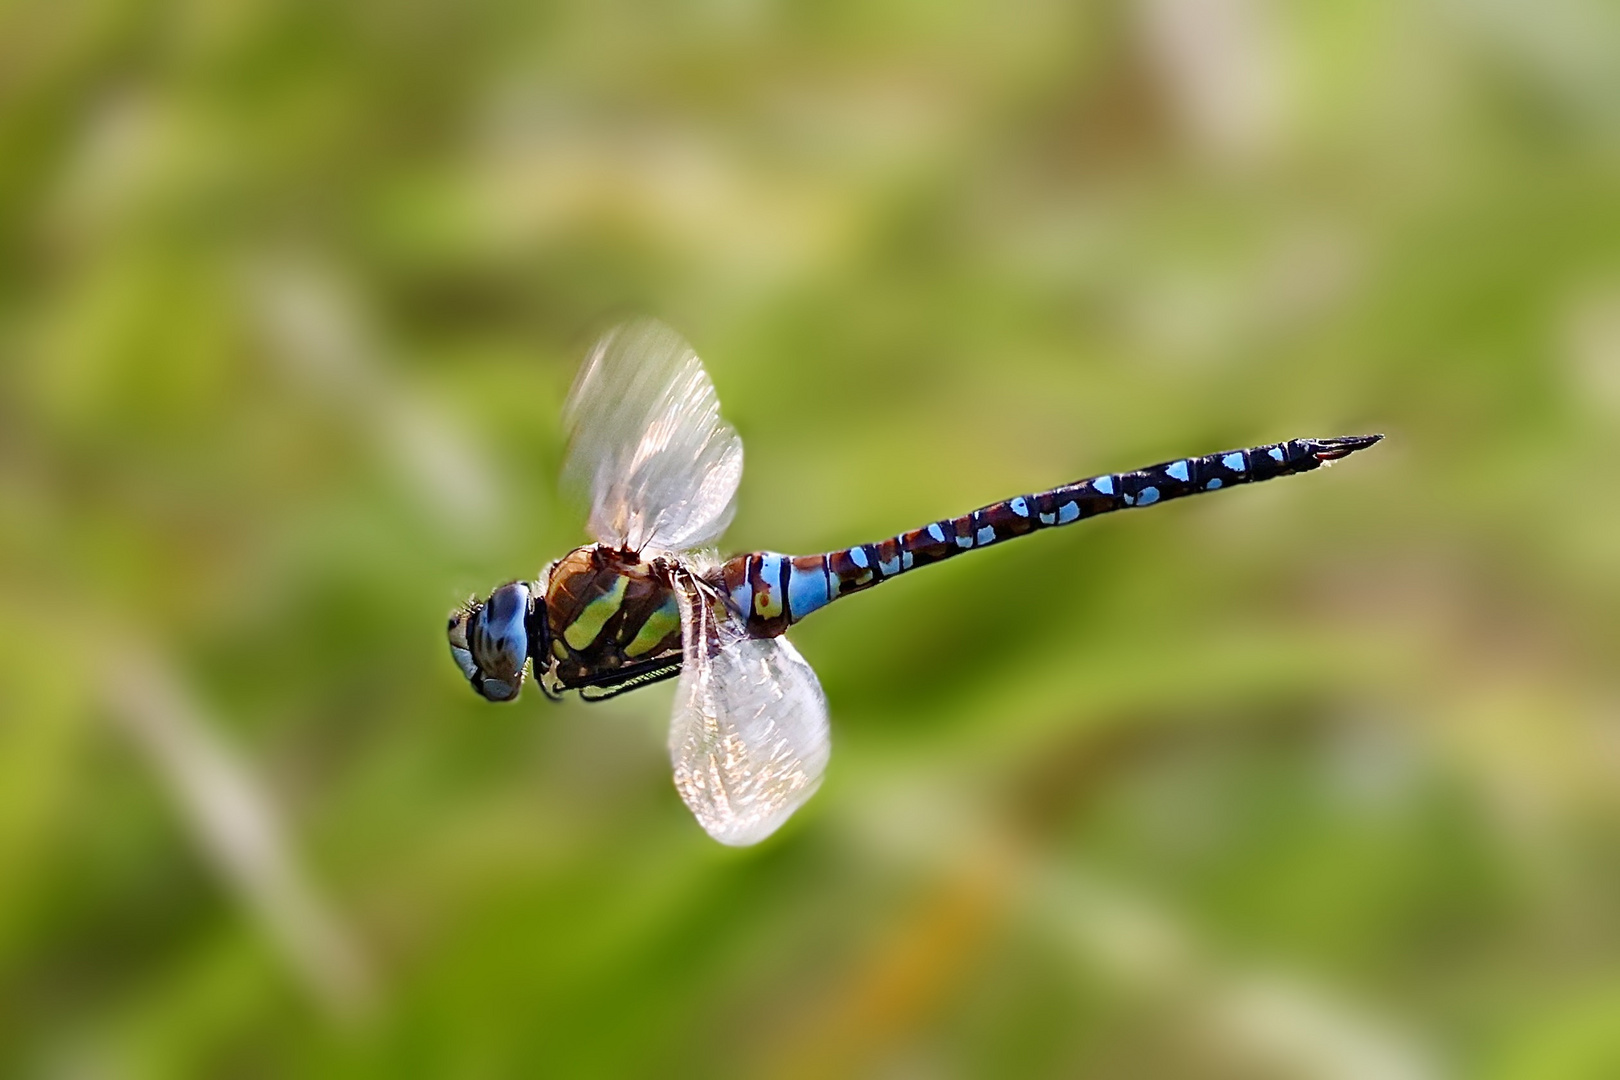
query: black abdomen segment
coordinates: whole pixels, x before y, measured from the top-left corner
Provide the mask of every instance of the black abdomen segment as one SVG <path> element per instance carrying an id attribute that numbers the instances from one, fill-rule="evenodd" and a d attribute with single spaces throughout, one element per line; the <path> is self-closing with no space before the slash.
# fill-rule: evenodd
<path id="1" fill-rule="evenodd" d="M 1381 435 L 1316 439 L 1301 439 L 1167 462 L 1130 472 L 1101 475 L 1034 494 L 1011 498 L 958 517 L 941 520 L 886 540 L 811 556 L 791 557 L 763 551 L 734 557 L 722 569 L 724 587 L 755 636 L 775 636 L 795 622 L 837 598 L 867 589 L 909 570 L 1045 528 L 1069 524 L 1106 513 L 1311 470 L 1379 442 Z"/>

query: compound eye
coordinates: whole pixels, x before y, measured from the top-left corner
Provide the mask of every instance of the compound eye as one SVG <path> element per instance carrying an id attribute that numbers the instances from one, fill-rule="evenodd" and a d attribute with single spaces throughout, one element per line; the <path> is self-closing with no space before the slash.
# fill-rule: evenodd
<path id="1" fill-rule="evenodd" d="M 520 684 L 516 682 L 492 678 L 482 680 L 482 685 L 477 687 L 482 696 L 491 701 L 499 702 L 510 701 L 517 696 Z"/>
<path id="2" fill-rule="evenodd" d="M 529 589 L 522 583 L 512 583 L 496 589 L 473 617 L 465 632 L 472 662 L 482 679 L 481 692 L 492 700 L 509 700 L 516 697 L 523 679 L 523 672 L 528 656 L 528 639 L 526 623 L 529 607 Z"/>
<path id="3" fill-rule="evenodd" d="M 464 676 L 477 688 L 481 680 L 481 674 L 476 665 L 468 642 L 467 627 L 473 611 L 464 610 L 450 615 L 447 630 L 448 642 L 453 659 Z"/>
<path id="4" fill-rule="evenodd" d="M 466 649 L 452 646 L 451 651 L 454 660 L 465 677 L 476 686 L 480 680 L 480 674 L 473 660 L 471 652 Z"/>

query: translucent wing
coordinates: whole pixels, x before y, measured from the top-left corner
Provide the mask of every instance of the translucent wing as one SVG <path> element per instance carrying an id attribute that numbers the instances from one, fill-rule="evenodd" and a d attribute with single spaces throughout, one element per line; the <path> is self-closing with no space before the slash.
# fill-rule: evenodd
<path id="1" fill-rule="evenodd" d="M 669 742 L 676 788 L 705 831 L 724 844 L 739 846 L 753 844 L 775 832 L 818 788 L 830 753 L 826 702 L 813 670 L 785 638 L 752 639 L 726 614 L 718 599 L 699 585 L 696 590 L 678 588 L 683 618 L 684 660 L 674 708 Z"/>
<path id="2" fill-rule="evenodd" d="M 616 327 L 601 338 L 583 365 L 564 409 L 571 440 L 564 477 L 591 494 L 590 532 L 598 541 L 639 551 L 675 551 L 715 541 L 730 522 L 742 469 L 742 442 L 733 428 L 721 419 L 717 394 L 697 355 L 681 336 L 660 322 L 641 320 Z"/>

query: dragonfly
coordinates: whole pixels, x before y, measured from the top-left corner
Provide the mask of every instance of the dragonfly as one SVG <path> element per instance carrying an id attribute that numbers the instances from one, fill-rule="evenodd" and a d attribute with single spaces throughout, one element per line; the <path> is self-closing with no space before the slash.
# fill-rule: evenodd
<path id="1" fill-rule="evenodd" d="M 833 602 L 924 566 L 1025 535 L 1113 512 L 1309 471 L 1376 444 L 1382 435 L 1298 439 L 1179 459 L 1126 472 L 1110 473 L 1007 499 L 879 541 L 803 557 L 759 550 L 721 561 L 712 548 L 733 518 L 743 467 L 742 439 L 722 417 L 715 388 L 695 351 L 677 332 L 654 320 L 639 320 L 613 328 L 594 345 L 575 379 L 563 412 L 570 441 L 563 478 L 589 499 L 588 543 L 547 565 L 535 581 L 512 580 L 452 612 L 447 628 L 452 657 L 475 691 L 489 701 L 513 701 L 529 679 L 554 701 L 570 690 L 591 702 L 678 677 L 668 741 L 676 789 L 706 833 L 726 845 L 750 845 L 774 833 L 817 790 L 829 761 L 829 707 L 815 673 L 783 632 Z"/>

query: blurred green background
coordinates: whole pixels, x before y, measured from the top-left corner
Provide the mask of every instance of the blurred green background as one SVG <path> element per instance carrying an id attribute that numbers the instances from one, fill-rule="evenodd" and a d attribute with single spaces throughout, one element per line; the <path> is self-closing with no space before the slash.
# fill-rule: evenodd
<path id="1" fill-rule="evenodd" d="M 54 1077 L 397 1075 L 1572 1077 L 1620 1075 L 1620 132 L 1620 10 L 1600 0 L 1206 0 L 693 4 L 15 0 L 0 5 L 0 1073 Z M 824 551 L 1085 475 L 1291 436 L 1387 431 L 1387 443 L 1330 471 L 1103 520 L 960 559 L 834 607 L 793 633 L 830 696 L 835 754 L 822 792 L 767 844 L 737 852 L 710 842 L 675 797 L 663 743 L 669 685 L 600 705 L 480 702 L 445 655 L 446 610 L 581 543 L 582 508 L 558 497 L 561 398 L 594 335 L 630 312 L 662 316 L 694 341 L 749 452 L 731 550 Z"/>

